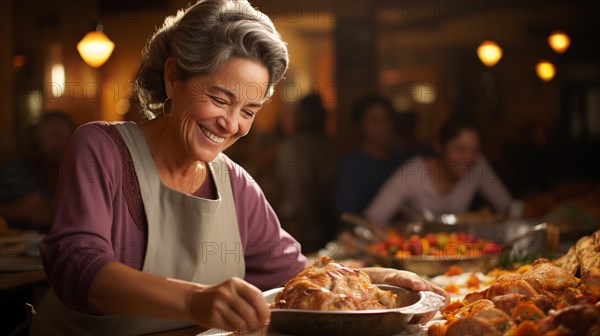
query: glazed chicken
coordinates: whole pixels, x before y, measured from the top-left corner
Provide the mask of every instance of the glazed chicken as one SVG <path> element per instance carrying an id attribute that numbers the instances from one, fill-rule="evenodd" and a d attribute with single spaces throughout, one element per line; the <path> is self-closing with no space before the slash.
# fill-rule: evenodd
<path id="1" fill-rule="evenodd" d="M 443 316 L 447 320 L 445 324 L 437 323 L 430 326 L 428 330 L 428 336 L 472 335 L 477 336 L 490 335 L 533 336 L 580 335 L 595 336 L 600 335 L 600 229 L 592 235 L 583 237 L 563 256 L 551 262 L 546 259 L 538 259 L 524 272 L 507 273 L 498 277 L 487 289 L 467 294 L 463 300 L 451 302 L 447 307 L 441 310 Z M 580 274 L 580 279 L 574 276 Z"/>
<path id="2" fill-rule="evenodd" d="M 543 289 L 552 292 L 564 290 L 565 288 L 574 287 L 579 283 L 579 280 L 567 271 L 554 265 L 548 259 L 538 259 L 533 264 L 531 268 L 522 275 L 522 278 L 535 288 L 534 282 L 542 285 Z"/>
<path id="3" fill-rule="evenodd" d="M 475 312 L 473 315 L 453 321 L 448 327 L 446 331 L 446 336 L 480 335 L 487 336 L 501 335 L 509 329 L 513 327 L 514 323 L 508 315 L 501 311 L 495 308 L 488 308 Z"/>
<path id="4" fill-rule="evenodd" d="M 382 290 L 372 284 L 368 275 L 361 271 L 349 268 L 335 262 L 331 258 L 324 256 L 286 283 L 282 291 L 278 293 L 271 307 L 276 308 L 317 310 L 364 310 L 397 308 L 396 300 L 398 296 L 389 291 Z"/>
<path id="5" fill-rule="evenodd" d="M 600 302 L 600 269 L 593 267 L 585 268 L 581 280 L 572 275 L 570 271 L 556 266 L 546 259 L 537 259 L 529 270 L 521 274 L 506 274 L 497 278 L 488 289 L 468 294 L 462 301 L 453 302 L 441 312 L 447 321 L 445 325 L 436 325 L 427 332 L 432 336 L 469 335 L 595 335 L 600 329 Z"/>

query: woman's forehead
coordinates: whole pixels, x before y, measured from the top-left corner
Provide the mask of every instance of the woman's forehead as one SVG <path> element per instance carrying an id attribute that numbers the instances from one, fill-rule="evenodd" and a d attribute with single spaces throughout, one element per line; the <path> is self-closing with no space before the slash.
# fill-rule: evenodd
<path id="1" fill-rule="evenodd" d="M 254 61 L 243 59 L 235 59 L 228 62 L 220 69 L 212 74 L 204 75 L 197 75 L 189 80 L 191 90 L 199 90 L 203 92 L 216 92 L 231 96 L 231 95 L 238 99 L 257 101 L 258 100 L 263 100 L 268 88 L 269 82 L 268 69 L 260 63 Z"/>

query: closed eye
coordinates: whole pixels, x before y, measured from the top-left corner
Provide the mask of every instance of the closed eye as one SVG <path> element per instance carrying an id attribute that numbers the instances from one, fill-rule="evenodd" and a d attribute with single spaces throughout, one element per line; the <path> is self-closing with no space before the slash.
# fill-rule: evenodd
<path id="1" fill-rule="evenodd" d="M 214 96 L 210 96 L 209 94 L 209 98 L 214 102 L 219 105 L 226 105 L 227 103 L 227 101 L 221 98 Z"/>
<path id="2" fill-rule="evenodd" d="M 256 113 L 252 111 L 248 110 L 242 110 L 243 113 L 247 116 L 251 118 L 255 118 L 254 117 Z"/>

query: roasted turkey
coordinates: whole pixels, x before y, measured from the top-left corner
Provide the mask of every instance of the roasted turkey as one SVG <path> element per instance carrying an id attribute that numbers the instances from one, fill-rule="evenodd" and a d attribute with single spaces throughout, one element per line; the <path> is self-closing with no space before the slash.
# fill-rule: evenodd
<path id="1" fill-rule="evenodd" d="M 309 267 L 287 282 L 282 290 L 276 296 L 272 308 L 300 309 L 313 310 L 364 310 L 397 308 L 397 295 L 389 291 L 382 290 L 372 283 L 368 275 L 362 271 L 349 268 L 335 262 L 329 257 L 323 256 Z"/>

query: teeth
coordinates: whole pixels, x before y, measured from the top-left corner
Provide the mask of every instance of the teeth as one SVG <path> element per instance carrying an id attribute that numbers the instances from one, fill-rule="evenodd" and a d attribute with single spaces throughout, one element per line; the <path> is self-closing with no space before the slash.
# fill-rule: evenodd
<path id="1" fill-rule="evenodd" d="M 219 137 L 211 132 L 207 129 L 201 126 L 201 129 L 206 136 L 211 140 L 216 143 L 222 143 L 225 139 L 226 138 Z"/>

